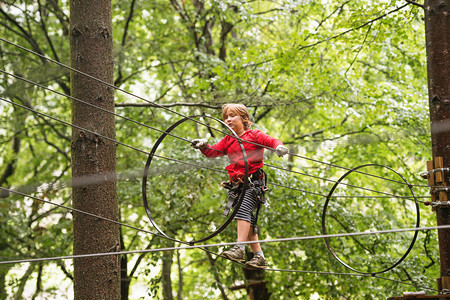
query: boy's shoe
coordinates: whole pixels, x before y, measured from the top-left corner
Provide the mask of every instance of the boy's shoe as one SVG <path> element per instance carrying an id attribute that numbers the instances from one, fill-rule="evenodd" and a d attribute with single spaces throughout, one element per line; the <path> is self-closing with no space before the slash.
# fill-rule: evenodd
<path id="1" fill-rule="evenodd" d="M 245 251 L 239 247 L 238 246 L 234 246 L 234 247 L 228 250 L 223 252 L 222 255 L 228 259 L 239 262 L 244 262 L 245 260 Z"/>
<path id="2" fill-rule="evenodd" d="M 263 269 L 267 268 L 267 263 L 266 259 L 262 256 L 258 254 L 256 254 L 250 261 L 246 262 L 246 266 L 253 269 Z"/>

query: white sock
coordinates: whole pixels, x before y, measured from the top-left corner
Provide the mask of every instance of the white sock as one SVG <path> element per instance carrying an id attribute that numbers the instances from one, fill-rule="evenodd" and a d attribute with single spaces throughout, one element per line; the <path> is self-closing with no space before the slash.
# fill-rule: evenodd
<path id="1" fill-rule="evenodd" d="M 245 251 L 245 245 L 246 244 L 238 243 L 235 245 L 241 249 L 241 250 Z"/>
<path id="2" fill-rule="evenodd" d="M 255 255 L 259 255 L 263 257 L 264 258 L 265 258 L 264 255 L 263 251 L 257 251 L 253 254 Z"/>

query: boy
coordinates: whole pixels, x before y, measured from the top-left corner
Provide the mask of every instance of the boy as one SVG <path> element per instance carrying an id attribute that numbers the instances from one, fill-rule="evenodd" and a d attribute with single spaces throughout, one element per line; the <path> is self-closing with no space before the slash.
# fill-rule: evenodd
<path id="1" fill-rule="evenodd" d="M 280 156 L 287 154 L 288 150 L 282 142 L 256 129 L 251 129 L 252 124 L 247 108 L 242 104 L 225 104 L 222 108 L 222 116 L 224 121 L 244 142 L 242 143 L 246 152 L 249 172 L 249 178 L 259 177 L 262 172 L 264 147 L 258 145 L 275 148 L 276 153 Z M 258 241 L 258 234 L 254 232 L 253 228 L 256 224 L 253 212 L 258 204 L 256 197 L 251 189 L 247 189 L 240 207 L 235 217 L 237 221 L 237 244 L 229 250 L 223 252 L 222 255 L 228 259 L 240 262 L 245 262 L 245 244 L 239 243 L 246 241 Z M 230 181 L 236 183 L 241 179 L 245 173 L 245 164 L 240 146 L 236 138 L 227 135 L 216 144 L 212 146 L 208 145 L 206 140 L 202 139 L 194 139 L 191 144 L 195 149 L 199 149 L 206 157 L 217 157 L 227 154 L 231 163 L 225 168 L 228 172 Z M 249 267 L 263 269 L 268 266 L 263 252 L 259 243 L 253 243 L 249 245 L 254 254 L 253 258 L 245 264 Z M 254 143 L 246 143 L 245 140 L 249 141 Z M 242 192 L 242 189 L 238 193 Z"/>

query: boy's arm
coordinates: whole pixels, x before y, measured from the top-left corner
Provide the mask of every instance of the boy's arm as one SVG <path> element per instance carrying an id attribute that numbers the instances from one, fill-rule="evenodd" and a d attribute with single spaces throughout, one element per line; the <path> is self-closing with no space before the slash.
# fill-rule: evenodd
<path id="1" fill-rule="evenodd" d="M 208 144 L 206 139 L 196 139 L 192 140 L 191 145 L 193 148 L 198 149 L 206 156 L 209 157 L 218 157 L 222 156 L 226 154 L 226 140 L 225 142 L 226 137 L 225 137 L 216 144 L 212 146 Z"/>
<path id="2" fill-rule="evenodd" d="M 260 131 L 258 133 L 258 139 L 257 137 L 258 143 L 268 147 L 274 148 L 277 155 L 281 157 L 289 152 L 288 148 L 284 146 L 282 142 L 281 141 L 266 134 Z"/>

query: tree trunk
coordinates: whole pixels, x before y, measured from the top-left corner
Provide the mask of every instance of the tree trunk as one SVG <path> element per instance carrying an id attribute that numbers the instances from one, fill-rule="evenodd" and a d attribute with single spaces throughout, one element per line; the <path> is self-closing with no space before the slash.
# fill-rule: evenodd
<path id="1" fill-rule="evenodd" d="M 243 268 L 243 270 L 247 283 L 247 292 L 250 299 L 255 300 L 267 300 L 270 298 L 270 294 L 267 288 L 265 278 L 265 270 L 254 270 Z M 253 257 L 253 253 L 247 252 L 247 259 L 249 260 Z"/>
<path id="2" fill-rule="evenodd" d="M 432 151 L 433 157 L 443 157 L 444 167 L 450 167 L 450 55 L 449 51 L 450 47 L 450 0 L 424 0 L 427 59 L 428 83 L 431 130 Z M 440 270 L 441 278 L 438 282 L 438 289 L 450 289 L 450 229 L 438 230 L 440 257 Z M 450 207 L 441 205 L 436 207 L 437 221 L 437 225 L 450 225 Z M 446 185 L 450 187 L 450 175 L 447 171 L 445 178 Z"/>
<path id="3" fill-rule="evenodd" d="M 2 292 L 0 292 L 0 300 L 5 300 L 7 299 L 6 288 L 6 275 L 7 275 L 10 268 L 5 266 L 5 267 L 0 269 L 0 291 L 4 291 Z"/>
<path id="4" fill-rule="evenodd" d="M 116 144 L 94 134 L 74 128 L 72 132 L 72 163 L 73 207 L 78 209 L 118 221 L 118 209 L 116 185 Z M 113 50 L 111 4 L 111 0 L 70 0 L 70 42 L 72 67 L 111 84 L 113 80 Z M 80 258 L 74 260 L 74 299 L 120 299 L 120 255 L 111 255 L 100 257 Z M 74 212 L 73 230 L 74 234 L 73 250 L 75 255 L 119 251 L 120 249 L 118 225 L 82 214 Z M 92 79 L 72 71 L 71 76 L 71 84 L 72 96 L 108 110 L 114 111 L 114 90 Z M 115 140 L 115 121 L 114 116 L 75 101 L 72 104 L 72 123 Z"/>
<path id="5" fill-rule="evenodd" d="M 121 293 L 121 300 L 128 300 L 129 298 L 129 289 L 131 281 L 131 277 L 128 276 L 128 259 L 127 255 L 121 255 L 120 261 L 121 265 L 121 277 L 120 275 L 121 281 L 121 289 L 120 287 Z M 122 246 L 122 248 L 125 248 L 123 238 L 123 233 L 121 227 L 120 229 L 120 243 Z"/>
<path id="6" fill-rule="evenodd" d="M 171 269 L 173 262 L 173 251 L 167 251 L 169 252 L 164 252 L 162 258 L 162 286 L 163 290 L 162 291 L 164 300 L 173 300 L 173 295 L 171 277 Z M 173 247 L 173 244 L 169 247 Z"/>

